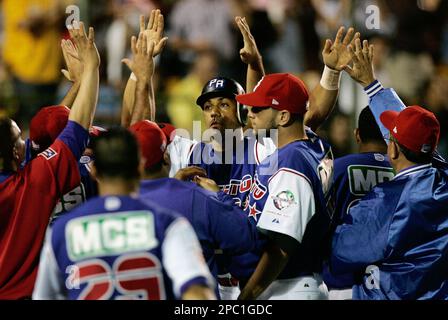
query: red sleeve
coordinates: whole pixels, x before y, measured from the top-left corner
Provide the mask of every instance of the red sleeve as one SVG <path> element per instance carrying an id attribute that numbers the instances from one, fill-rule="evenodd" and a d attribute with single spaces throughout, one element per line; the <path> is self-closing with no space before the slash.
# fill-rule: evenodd
<path id="1" fill-rule="evenodd" d="M 70 191 L 80 184 L 80 175 L 77 161 L 72 152 L 66 144 L 60 140 L 58 138 L 49 148 L 40 154 L 26 166 L 24 170 L 26 175 L 34 187 L 35 188 L 58 197 Z"/>

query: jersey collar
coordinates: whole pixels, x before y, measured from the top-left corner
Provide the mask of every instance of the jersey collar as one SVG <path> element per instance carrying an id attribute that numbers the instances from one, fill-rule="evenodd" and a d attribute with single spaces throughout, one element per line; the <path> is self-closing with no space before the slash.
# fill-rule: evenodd
<path id="1" fill-rule="evenodd" d="M 396 179 L 403 176 L 408 176 L 416 173 L 426 169 L 432 167 L 432 165 L 430 162 L 429 164 L 419 165 L 412 166 L 401 171 L 396 175 L 394 179 Z"/>

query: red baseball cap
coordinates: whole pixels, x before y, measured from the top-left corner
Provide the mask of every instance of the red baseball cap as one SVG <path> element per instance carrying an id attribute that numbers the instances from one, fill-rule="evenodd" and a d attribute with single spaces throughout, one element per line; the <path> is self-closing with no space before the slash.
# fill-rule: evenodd
<path id="1" fill-rule="evenodd" d="M 102 133 L 107 132 L 107 129 L 104 128 L 99 126 L 91 126 L 89 129 L 89 135 L 92 139 L 94 137 L 99 137 Z"/>
<path id="2" fill-rule="evenodd" d="M 418 153 L 429 153 L 435 150 L 440 136 L 440 125 L 437 119 L 433 113 L 419 106 L 410 106 L 400 112 L 392 111 L 386 111 L 381 114 L 380 119 L 383 124 L 390 132 L 393 137 L 402 145 L 411 151 Z"/>
<path id="3" fill-rule="evenodd" d="M 257 85 L 252 93 L 244 94 L 236 96 L 236 100 L 240 103 L 248 106 L 257 107 L 270 107 L 279 110 L 286 110 L 295 114 L 306 114 L 309 97 L 308 90 L 302 80 L 288 73 L 278 73 L 264 76 L 262 79 Z"/>
<path id="4" fill-rule="evenodd" d="M 175 132 L 176 128 L 171 124 L 167 123 L 157 123 L 160 129 L 162 130 L 166 137 L 169 145 L 172 141 L 173 141 L 176 133 Z"/>
<path id="5" fill-rule="evenodd" d="M 31 120 L 30 127 L 30 140 L 31 140 L 33 149 L 38 150 L 42 150 L 50 146 L 56 139 L 66 126 L 68 121 L 70 110 L 67 106 L 49 106 L 41 109 L 38 112 Z"/>
<path id="6" fill-rule="evenodd" d="M 148 168 L 152 166 L 162 160 L 167 144 L 167 140 L 165 135 L 156 123 L 152 122 L 148 120 L 144 120 L 136 123 L 128 129 L 135 135 L 140 147 L 143 157 L 146 159 L 145 168 Z"/>

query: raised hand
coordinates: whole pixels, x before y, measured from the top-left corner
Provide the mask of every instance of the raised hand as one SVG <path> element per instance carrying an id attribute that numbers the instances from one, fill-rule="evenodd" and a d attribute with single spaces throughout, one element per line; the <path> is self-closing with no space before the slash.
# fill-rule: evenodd
<path id="1" fill-rule="evenodd" d="M 353 68 L 348 65 L 344 65 L 343 68 L 350 76 L 354 80 L 360 84 L 364 87 L 369 85 L 375 81 L 375 77 L 373 63 L 374 49 L 373 45 L 369 45 L 368 41 L 366 40 L 363 41 L 363 45 L 361 46 L 361 39 L 356 39 L 354 47 L 353 45 L 349 45 L 349 50 L 351 57 L 353 61 Z"/>
<path id="2" fill-rule="evenodd" d="M 155 47 L 154 41 L 149 42 L 149 47 L 148 44 L 147 39 L 144 33 L 140 33 L 138 39 L 134 36 L 132 37 L 131 42 L 131 50 L 133 54 L 132 60 L 128 59 L 123 59 L 122 62 L 126 64 L 133 73 L 134 73 L 138 80 L 146 82 L 153 76 L 154 72 L 154 67 L 153 54 Z"/>
<path id="3" fill-rule="evenodd" d="M 88 68 L 93 69 L 98 68 L 100 64 L 100 57 L 96 46 L 94 40 L 94 29 L 90 26 L 88 36 L 86 34 L 83 22 L 75 23 L 76 24 L 70 26 L 68 29 L 72 40 L 76 47 L 77 48 L 79 60 L 83 63 L 84 69 Z"/>
<path id="4" fill-rule="evenodd" d="M 68 69 L 62 69 L 61 71 L 67 80 L 73 82 L 79 82 L 81 78 L 83 70 L 83 65 L 79 58 L 77 49 L 70 40 L 61 40 L 61 46 L 63 55 L 67 68 Z"/>
<path id="5" fill-rule="evenodd" d="M 147 26 L 145 28 L 145 19 L 144 15 L 140 16 L 140 33 L 144 33 L 148 42 L 147 47 L 150 48 L 150 42 L 154 42 L 154 46 L 153 57 L 155 57 L 161 53 L 167 42 L 168 37 L 163 37 L 164 29 L 164 18 L 159 9 L 155 10 L 152 10 L 149 19 Z"/>
<path id="6" fill-rule="evenodd" d="M 257 47 L 256 42 L 252 34 L 251 34 L 249 26 L 245 18 L 238 17 L 235 17 L 235 21 L 243 37 L 244 45 L 240 52 L 240 57 L 243 63 L 248 64 L 254 64 L 258 63 L 261 59 L 261 55 Z"/>
<path id="7" fill-rule="evenodd" d="M 349 45 L 354 45 L 356 39 L 359 39 L 360 35 L 359 33 L 355 33 L 354 29 L 350 27 L 344 38 L 345 29 L 344 27 L 340 27 L 333 43 L 330 39 L 326 40 L 324 48 L 322 54 L 325 65 L 333 70 L 342 71 L 344 66 L 350 64 L 352 58 L 348 48 Z"/>

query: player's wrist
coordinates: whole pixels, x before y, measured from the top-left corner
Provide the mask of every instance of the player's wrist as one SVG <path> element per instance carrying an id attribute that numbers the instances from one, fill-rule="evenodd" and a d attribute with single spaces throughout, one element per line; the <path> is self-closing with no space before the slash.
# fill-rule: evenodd
<path id="1" fill-rule="evenodd" d="M 248 65 L 249 65 L 250 68 L 256 71 L 261 71 L 263 68 L 263 62 L 262 57 L 259 53 L 256 58 L 252 59 L 252 61 L 250 61 Z"/>
<path id="2" fill-rule="evenodd" d="M 331 68 L 326 65 L 325 66 L 325 67 L 321 77 L 320 84 L 324 89 L 333 91 L 335 90 L 339 90 L 341 77 L 341 71 L 336 70 Z"/>
<path id="3" fill-rule="evenodd" d="M 364 86 L 364 90 L 370 99 L 371 98 L 377 94 L 379 92 L 384 89 L 384 88 L 379 80 L 375 79 L 371 82 L 371 83 L 366 86 Z"/>

